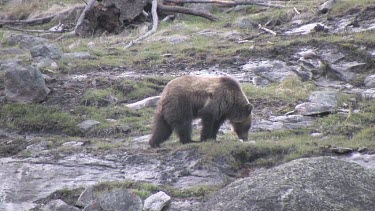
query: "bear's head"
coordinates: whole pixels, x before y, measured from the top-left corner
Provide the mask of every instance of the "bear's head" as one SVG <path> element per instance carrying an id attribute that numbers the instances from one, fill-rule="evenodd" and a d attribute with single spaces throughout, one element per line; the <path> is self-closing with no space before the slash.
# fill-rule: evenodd
<path id="1" fill-rule="evenodd" d="M 238 137 L 244 141 L 247 141 L 248 139 L 248 132 L 251 126 L 252 119 L 251 116 L 251 112 L 253 108 L 254 107 L 250 104 L 248 104 L 242 109 L 240 109 L 241 117 L 235 118 L 236 119 L 231 119 L 230 122 L 232 126 L 232 128 L 238 136 Z"/>

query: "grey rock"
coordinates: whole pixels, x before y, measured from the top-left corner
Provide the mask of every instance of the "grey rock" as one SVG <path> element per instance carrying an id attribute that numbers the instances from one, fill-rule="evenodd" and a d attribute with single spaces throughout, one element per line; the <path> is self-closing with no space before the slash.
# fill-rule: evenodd
<path id="1" fill-rule="evenodd" d="M 137 102 L 129 104 L 126 104 L 126 107 L 128 107 L 132 109 L 138 110 L 144 108 L 151 107 L 155 107 L 157 104 L 160 98 L 160 96 L 152 96 L 154 97 L 149 97 Z"/>
<path id="2" fill-rule="evenodd" d="M 290 129 L 305 128 L 310 126 L 313 125 L 315 119 L 312 117 L 300 115 L 290 115 L 286 116 L 272 116 L 267 120 L 263 120 L 254 123 L 251 129 L 253 131 L 266 131 L 283 130 Z"/>
<path id="3" fill-rule="evenodd" d="M 352 150 L 354 149 L 342 147 L 334 147 L 330 149 L 333 150 L 331 151 L 337 154 L 343 155 L 344 154 L 348 154 L 354 151 Z"/>
<path id="4" fill-rule="evenodd" d="M 295 107 L 295 109 L 299 114 L 307 116 L 323 114 L 330 113 L 334 112 L 338 105 L 339 96 L 340 96 L 339 92 L 335 91 L 315 91 L 310 94 L 309 98 L 309 102 L 307 102 L 300 104 Z"/>
<path id="5" fill-rule="evenodd" d="M 202 209 L 200 209 L 201 203 L 202 202 L 194 201 L 190 200 L 180 201 L 173 200 L 168 208 L 168 211 L 202 211 Z"/>
<path id="6" fill-rule="evenodd" d="M 342 80 L 347 82 L 353 80 L 357 78 L 357 74 L 355 73 L 361 72 L 363 71 L 366 65 L 366 63 L 352 62 L 346 62 L 348 63 L 334 64 L 330 65 L 330 70 L 333 71 L 334 74 Z"/>
<path id="7" fill-rule="evenodd" d="M 20 68 L 22 63 L 22 61 L 18 59 L 6 59 L 4 60 L 0 60 L 0 71 L 4 71 L 8 69 L 15 69 L 16 67 Z"/>
<path id="8" fill-rule="evenodd" d="M 5 94 L 8 100 L 19 103 L 31 103 L 35 102 L 36 103 L 44 101 L 47 95 L 50 91 L 45 85 L 45 81 L 42 74 L 36 67 L 32 66 L 23 67 L 17 64 L 11 65 L 5 67 L 6 71 L 5 76 Z"/>
<path id="9" fill-rule="evenodd" d="M 238 18 L 235 22 L 235 26 L 236 26 L 242 29 L 254 29 L 256 26 L 256 24 L 251 21 L 250 18 L 246 17 L 242 17 Z"/>
<path id="10" fill-rule="evenodd" d="M 24 34 L 8 34 L 5 39 L 5 43 L 9 45 L 18 45 L 22 48 L 25 49 L 29 49 L 33 47 L 34 46 L 48 42 L 48 40 L 43 38 Z"/>
<path id="11" fill-rule="evenodd" d="M 33 65 L 40 69 L 48 68 L 53 66 L 54 63 L 55 65 L 55 61 L 48 57 L 37 57 L 33 59 L 32 65 Z M 54 67 L 53 69 L 55 69 Z"/>
<path id="12" fill-rule="evenodd" d="M 95 198 L 94 197 L 94 190 L 93 186 L 90 186 L 86 188 L 85 189 L 80 195 L 76 203 L 76 205 L 80 206 L 85 207 L 93 203 Z"/>
<path id="13" fill-rule="evenodd" d="M 223 35 L 223 39 L 230 41 L 234 41 L 234 42 L 242 40 L 242 33 L 239 32 L 234 30 L 234 31 L 225 32 Z"/>
<path id="14" fill-rule="evenodd" d="M 316 31 L 319 31 L 325 28 L 325 26 L 321 23 L 310 23 L 291 30 L 286 32 L 286 34 L 291 35 L 298 35 L 309 34 Z"/>
<path id="15" fill-rule="evenodd" d="M 336 1 L 337 0 L 329 0 L 327 1 L 322 4 L 318 6 L 318 9 L 319 13 L 325 14 L 330 10 L 331 10 L 333 6 Z"/>
<path id="16" fill-rule="evenodd" d="M 183 42 L 187 42 L 185 41 L 189 40 L 189 37 L 180 35 L 177 35 L 170 37 L 167 39 L 169 43 L 174 44 L 178 44 Z"/>
<path id="17" fill-rule="evenodd" d="M 345 58 L 345 55 L 340 52 L 339 52 L 335 50 L 330 50 L 326 49 L 328 50 L 324 50 L 321 52 L 319 52 L 320 57 L 325 63 L 334 64 L 340 61 Z"/>
<path id="18" fill-rule="evenodd" d="M 27 150 L 31 152 L 38 152 L 48 149 L 48 142 L 46 141 L 41 141 L 41 142 L 27 146 L 26 149 Z"/>
<path id="19" fill-rule="evenodd" d="M 164 192 L 162 191 L 160 191 L 150 196 L 145 200 L 143 210 L 148 211 L 160 211 L 165 207 L 171 202 L 171 197 Z"/>
<path id="20" fill-rule="evenodd" d="M 369 89 L 365 90 L 362 90 L 360 93 L 361 98 L 365 100 L 370 100 L 375 99 L 375 89 Z"/>
<path id="21" fill-rule="evenodd" d="M 270 61 L 250 62 L 248 63 L 243 66 L 242 67 L 243 70 L 248 71 L 267 80 L 271 82 L 280 82 L 289 78 L 294 77 L 298 77 L 296 73 L 293 71 L 292 67 L 286 65 L 286 63 L 281 61 L 276 60 L 274 61 Z"/>
<path id="22" fill-rule="evenodd" d="M 334 111 L 332 107 L 321 103 L 318 103 L 306 102 L 296 106 L 295 109 L 298 113 L 302 115 L 309 116 L 323 114 L 331 113 Z"/>
<path id="23" fill-rule="evenodd" d="M 37 45 L 31 48 L 30 51 L 31 55 L 33 58 L 38 57 L 49 58 L 53 60 L 57 60 L 62 58 L 62 53 L 60 49 L 55 44 L 45 43 L 43 44 Z"/>
<path id="24" fill-rule="evenodd" d="M 248 178 L 242 179 L 236 181 L 214 194 L 201 210 L 227 211 L 260 210 L 372 210 L 375 205 L 375 171 L 356 164 L 328 157 L 321 157 L 317 158 L 308 158 L 295 160 L 268 170 L 261 170 L 251 174 Z"/>
<path id="25" fill-rule="evenodd" d="M 142 201 L 139 196 L 133 193 L 128 190 L 118 189 L 104 194 L 100 196 L 97 200 L 99 205 L 103 210 L 122 211 L 142 211 L 142 207 L 143 207 Z"/>
<path id="26" fill-rule="evenodd" d="M 84 132 L 85 132 L 89 130 L 95 126 L 96 125 L 100 124 L 101 123 L 95 120 L 86 120 L 82 122 L 77 125 L 83 133 Z"/>
<path id="27" fill-rule="evenodd" d="M 302 56 L 303 59 L 311 59 L 318 58 L 318 56 L 315 50 L 311 49 L 307 49 L 307 50 L 302 51 L 298 53 L 301 57 Z"/>
<path id="28" fill-rule="evenodd" d="M 59 199 L 51 201 L 49 203 L 42 207 L 41 211 L 80 211 L 80 209 L 76 207 L 72 206 L 71 206 L 67 204 L 63 201 Z"/>
<path id="29" fill-rule="evenodd" d="M 353 162 L 358 164 L 366 168 L 368 168 L 375 169 L 375 154 L 371 154 L 355 152 L 353 153 L 352 153 L 348 156 L 339 156 L 338 158 L 343 160 Z M 366 150 L 367 149 L 362 147 L 358 149 L 358 151 L 362 150 Z"/>
<path id="30" fill-rule="evenodd" d="M 340 94 L 338 91 L 315 91 L 311 93 L 309 97 L 309 101 L 315 103 L 320 103 L 333 107 L 337 107 Z"/>
<path id="31" fill-rule="evenodd" d="M 72 53 L 65 53 L 62 55 L 63 59 L 91 59 L 93 58 L 89 52 L 74 52 Z"/>
<path id="32" fill-rule="evenodd" d="M 370 75 L 366 77 L 364 81 L 366 87 L 371 88 L 375 88 L 375 75 Z"/>

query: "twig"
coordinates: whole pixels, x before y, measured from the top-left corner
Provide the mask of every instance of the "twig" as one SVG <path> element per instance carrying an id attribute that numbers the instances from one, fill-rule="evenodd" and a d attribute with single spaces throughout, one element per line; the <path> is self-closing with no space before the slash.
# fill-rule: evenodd
<path id="1" fill-rule="evenodd" d="M 301 14 L 297 9 L 296 7 L 293 8 L 294 10 L 297 14 Z"/>
<path id="2" fill-rule="evenodd" d="M 168 15 L 160 22 L 166 22 L 170 20 L 176 16 L 174 15 Z"/>
<path id="3" fill-rule="evenodd" d="M 277 33 L 271 30 L 261 26 L 261 24 L 258 24 L 259 29 L 263 30 L 264 31 L 273 35 L 277 35 Z"/>
<path id="4" fill-rule="evenodd" d="M 140 41 L 145 39 L 155 33 L 157 29 L 158 25 L 158 19 L 157 10 L 158 4 L 157 0 L 152 0 L 152 11 L 153 25 L 152 29 L 143 35 L 136 39 L 130 42 L 125 48 L 126 49 L 130 48 L 132 45 Z"/>

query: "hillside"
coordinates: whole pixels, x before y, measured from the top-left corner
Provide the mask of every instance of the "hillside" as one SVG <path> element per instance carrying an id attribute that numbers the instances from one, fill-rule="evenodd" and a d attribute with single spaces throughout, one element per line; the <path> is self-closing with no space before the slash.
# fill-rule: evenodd
<path id="1" fill-rule="evenodd" d="M 0 210 L 67 210 L 141 210 L 150 195 L 163 191 L 172 198 L 163 210 L 298 210 L 309 210 L 370 210 L 375 200 L 374 170 L 375 162 L 375 0 L 350 0 L 334 1 L 323 10 L 321 0 L 269 1 L 274 7 L 245 5 L 233 7 L 214 4 L 185 4 L 184 7 L 204 10 L 217 16 L 219 21 L 211 21 L 201 17 L 179 14 L 171 20 L 160 22 L 157 32 L 142 42 L 125 49 L 127 44 L 151 28 L 151 19 L 129 24 L 116 33 L 96 31 L 87 37 L 69 36 L 84 6 L 83 1 L 9 0 L 0 3 Z M 159 148 L 150 148 L 148 144 L 157 97 L 171 79 L 187 74 L 216 76 L 229 75 L 238 80 L 254 109 L 249 141 L 241 143 L 226 122 L 220 129 L 217 141 L 199 143 L 200 121 L 194 121 L 193 143 L 181 145 L 175 135 Z M 6 24 L 6 21 L 21 20 L 25 21 L 52 16 L 51 20 L 42 24 Z M 67 28 L 66 33 L 48 33 L 48 29 L 62 23 Z M 148 102 L 135 104 L 145 98 Z"/>

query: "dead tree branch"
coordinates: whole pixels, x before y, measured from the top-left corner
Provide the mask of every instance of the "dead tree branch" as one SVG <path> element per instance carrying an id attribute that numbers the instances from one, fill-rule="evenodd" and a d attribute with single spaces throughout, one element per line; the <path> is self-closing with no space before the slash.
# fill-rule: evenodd
<path id="1" fill-rule="evenodd" d="M 78 31 L 79 28 L 82 24 L 84 20 L 85 16 L 87 12 L 88 11 L 93 8 L 96 2 L 96 0 L 90 0 L 84 9 L 78 20 L 76 25 L 74 29 L 74 33 L 77 35 L 79 34 Z"/>
<path id="2" fill-rule="evenodd" d="M 227 6 L 247 5 L 252 5 L 268 7 L 280 8 L 284 8 L 287 6 L 281 5 L 270 4 L 264 3 L 256 2 L 248 0 L 164 0 L 165 2 L 178 4 L 181 3 L 214 3 Z"/>
<path id="3" fill-rule="evenodd" d="M 157 11 L 158 5 L 157 0 L 152 0 L 152 9 L 151 9 L 153 21 L 153 25 L 152 29 L 143 35 L 136 39 L 132 41 L 126 46 L 125 45 L 125 49 L 127 49 L 129 48 L 134 44 L 145 39 L 153 34 L 157 31 L 158 23 L 158 18 Z"/>
<path id="4" fill-rule="evenodd" d="M 193 15 L 202 17 L 208 19 L 212 21 L 216 21 L 220 19 L 210 13 L 206 12 L 183 7 L 177 6 L 167 6 L 160 3 L 158 3 L 158 6 L 159 10 L 163 11 L 168 12 L 180 13 Z"/>
<path id="5" fill-rule="evenodd" d="M 6 28 L 10 30 L 17 31 L 25 32 L 30 33 L 47 33 L 45 34 L 50 33 L 60 33 L 60 34 L 64 32 L 62 31 L 58 31 L 42 30 L 29 30 L 16 28 L 8 26 L 3 26 Z"/>
<path id="6" fill-rule="evenodd" d="M 56 15 L 53 15 L 42 18 L 40 18 L 29 20 L 0 20 L 0 26 L 3 25 L 35 25 L 47 23 L 51 21 Z"/>

